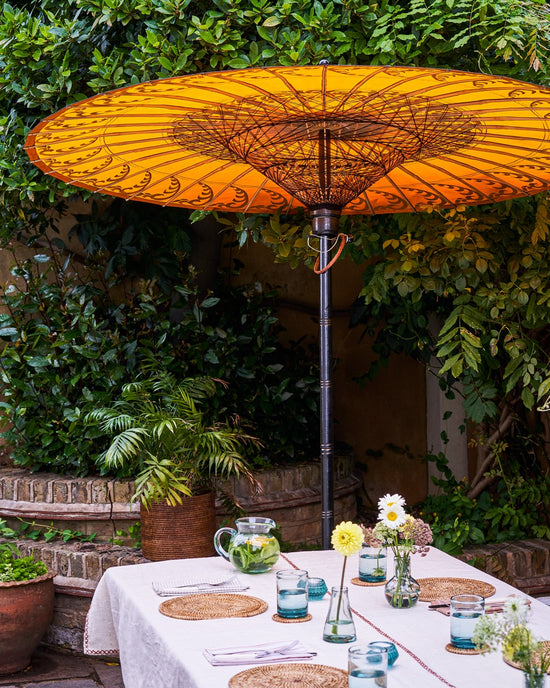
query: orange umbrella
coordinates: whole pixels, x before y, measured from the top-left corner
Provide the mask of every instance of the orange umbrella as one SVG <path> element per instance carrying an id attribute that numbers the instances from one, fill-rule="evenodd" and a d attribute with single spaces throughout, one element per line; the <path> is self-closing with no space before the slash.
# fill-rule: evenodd
<path id="1" fill-rule="evenodd" d="M 74 104 L 42 120 L 29 135 L 25 146 L 32 162 L 45 172 L 74 185 L 115 196 L 152 203 L 198 209 L 256 213 L 291 212 L 303 207 L 311 211 L 313 235 L 319 239 L 320 307 L 321 453 L 324 475 L 322 501 L 323 546 L 328 548 L 333 523 L 332 466 L 331 296 L 330 265 L 341 213 L 369 214 L 420 211 L 432 205 L 439 208 L 487 203 L 534 194 L 550 188 L 550 90 L 502 77 L 447 70 L 380 66 L 321 66 L 250 69 L 190 75 L 154 81 L 119 89 Z"/>

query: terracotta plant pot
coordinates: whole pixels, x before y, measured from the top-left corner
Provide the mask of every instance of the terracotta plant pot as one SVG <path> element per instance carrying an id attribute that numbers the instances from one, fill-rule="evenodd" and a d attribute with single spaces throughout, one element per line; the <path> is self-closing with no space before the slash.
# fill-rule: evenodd
<path id="1" fill-rule="evenodd" d="M 213 538 L 216 529 L 215 516 L 214 493 L 210 492 L 205 494 L 189 497 L 184 497 L 181 505 L 172 506 L 161 502 L 153 502 L 148 510 L 141 504 L 141 522 L 142 552 L 145 557 L 153 561 L 188 558 L 207 557 L 215 554 Z"/>
<path id="2" fill-rule="evenodd" d="M 51 572 L 27 581 L 7 582 L 0 582 L 0 675 L 10 674 L 23 670 L 29 666 L 31 660 L 31 656 L 45 633 L 52 619 L 54 604 L 54 590 L 53 579 L 55 574 Z"/>

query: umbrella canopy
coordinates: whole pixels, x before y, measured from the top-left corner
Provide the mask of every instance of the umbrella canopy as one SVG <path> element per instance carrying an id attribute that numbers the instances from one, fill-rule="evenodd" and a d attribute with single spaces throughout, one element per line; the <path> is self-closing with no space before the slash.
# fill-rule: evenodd
<path id="1" fill-rule="evenodd" d="M 115 196 L 163 205 L 237 212 L 291 212 L 300 207 L 333 206 L 345 213 L 371 214 L 419 211 L 429 206 L 447 207 L 486 203 L 540 192 L 550 183 L 550 90 L 506 78 L 444 70 L 397 67 L 325 66 L 281 67 L 204 73 L 149 82 L 116 90 L 73 104 L 43 120 L 29 135 L 25 146 L 31 160 L 45 172 L 77 186 Z"/>
<path id="2" fill-rule="evenodd" d="M 429 207 L 445 208 L 488 203 L 535 194 L 550 188 L 550 90 L 503 77 L 436 69 L 377 66 L 322 66 L 249 69 L 189 75 L 139 84 L 105 93 L 74 104 L 41 121 L 29 134 L 25 147 L 32 162 L 47 173 L 76 186 L 128 199 L 192 209 L 263 213 L 291 213 L 304 206 L 311 211 L 313 234 L 319 239 L 320 311 L 321 458 L 323 467 L 322 519 L 323 547 L 329 547 L 333 516 L 332 474 L 331 309 L 330 259 L 341 213 L 374 214 L 421 211 Z"/>

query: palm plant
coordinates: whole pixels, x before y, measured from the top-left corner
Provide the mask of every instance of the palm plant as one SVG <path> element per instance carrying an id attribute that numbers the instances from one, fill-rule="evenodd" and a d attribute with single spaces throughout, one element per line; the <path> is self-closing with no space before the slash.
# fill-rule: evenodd
<path id="1" fill-rule="evenodd" d="M 178 382 L 170 374 L 158 374 L 152 378 L 139 380 L 125 385 L 122 389 L 121 396 L 112 407 L 96 409 L 86 415 L 86 423 L 98 426 L 100 434 L 114 435 L 107 450 L 100 455 L 98 462 L 103 472 L 115 469 L 119 474 L 135 477 L 135 499 L 139 498 L 147 508 L 152 501 L 162 501 L 172 506 L 182 503 L 182 496 L 193 496 L 212 487 L 212 478 L 216 476 L 227 478 L 232 475 L 244 475 L 253 481 L 252 475 L 242 456 L 242 450 L 246 443 L 259 444 L 256 439 L 242 432 L 238 426 L 229 422 L 208 424 L 198 404 L 215 395 L 217 382 L 223 384 L 220 380 L 205 377 L 187 378 Z"/>

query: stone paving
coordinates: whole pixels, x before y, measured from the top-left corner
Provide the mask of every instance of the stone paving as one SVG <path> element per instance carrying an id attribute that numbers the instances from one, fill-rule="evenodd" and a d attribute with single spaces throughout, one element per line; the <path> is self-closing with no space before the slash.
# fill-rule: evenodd
<path id="1" fill-rule="evenodd" d="M 5 688 L 124 688 L 120 667 L 116 661 L 108 659 L 100 659 L 78 655 L 68 654 L 41 646 L 35 654 L 30 667 L 24 671 L 6 676 L 0 676 L 0 687 Z"/>

